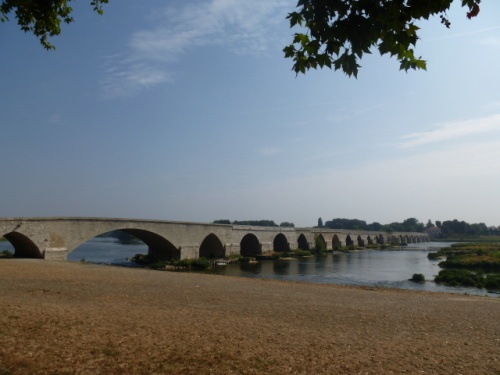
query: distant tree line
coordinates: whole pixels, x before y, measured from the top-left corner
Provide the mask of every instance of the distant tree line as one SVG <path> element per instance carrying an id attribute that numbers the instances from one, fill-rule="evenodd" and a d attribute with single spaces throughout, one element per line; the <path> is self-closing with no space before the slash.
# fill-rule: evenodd
<path id="1" fill-rule="evenodd" d="M 435 226 L 440 228 L 442 236 L 463 235 L 500 235 L 500 227 L 489 227 L 484 223 L 476 223 L 470 224 L 464 221 L 460 221 L 456 219 L 444 221 L 436 221 L 434 225 L 430 219 L 425 225 L 414 218 L 408 218 L 401 223 L 395 222 L 388 224 L 381 224 L 377 222 L 369 224 L 362 220 L 356 219 L 351 219 L 337 218 L 327 221 L 323 225 L 323 220 L 319 217 L 317 227 L 321 227 L 333 229 L 365 230 L 376 231 L 399 232 L 422 232 Z"/>
<path id="2" fill-rule="evenodd" d="M 375 222 L 368 224 L 363 220 L 355 219 L 335 218 L 325 222 L 322 226 L 323 220 L 319 218 L 317 227 L 322 227 L 332 229 L 366 230 L 371 231 L 401 232 L 423 232 L 425 228 L 424 224 L 419 222 L 416 218 L 409 218 L 403 221 L 402 223 L 396 222 L 389 224 L 382 224 Z"/>
<path id="3" fill-rule="evenodd" d="M 224 219 L 219 219 L 221 220 L 216 220 L 212 222 L 215 224 L 222 224 L 245 225 L 252 226 L 275 227 L 294 227 L 294 224 L 290 222 L 283 222 L 278 225 L 272 220 L 250 220 L 238 221 L 236 220 L 232 222 L 230 220 Z"/>
<path id="4" fill-rule="evenodd" d="M 476 223 L 470 224 L 464 221 L 459 221 L 456 219 L 452 220 L 442 221 L 436 221 L 436 226 L 441 229 L 442 236 L 463 235 L 500 235 L 500 227 L 487 227 L 485 223 Z"/>

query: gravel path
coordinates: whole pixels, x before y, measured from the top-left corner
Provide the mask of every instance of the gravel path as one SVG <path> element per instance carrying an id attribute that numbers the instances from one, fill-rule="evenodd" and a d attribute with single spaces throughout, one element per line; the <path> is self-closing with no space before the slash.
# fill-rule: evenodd
<path id="1" fill-rule="evenodd" d="M 451 294 L 298 283 L 185 273 L 164 272 L 75 263 L 28 260 L 0 260 L 0 374 L 348 374 L 500 374 L 500 299 Z"/>

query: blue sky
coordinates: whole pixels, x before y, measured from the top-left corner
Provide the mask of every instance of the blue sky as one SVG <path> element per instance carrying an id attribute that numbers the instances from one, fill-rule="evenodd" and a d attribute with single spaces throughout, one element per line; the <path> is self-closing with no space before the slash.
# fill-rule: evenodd
<path id="1" fill-rule="evenodd" d="M 313 71 L 295 78 L 291 61 L 283 57 L 282 48 L 290 42 L 292 33 L 285 18 L 296 2 L 280 0 L 244 0 L 142 1 L 121 0 L 108 3 L 103 17 L 93 13 L 87 1 L 75 3 L 75 23 L 63 26 L 63 35 L 52 39 L 58 50 L 46 52 L 34 36 L 21 32 L 15 22 L 0 24 L 0 78 L 2 147 L 0 197 L 0 216 L 101 216 L 210 222 L 216 219 L 293 221 L 298 226 L 314 226 L 320 216 L 324 221 L 338 217 L 388 223 L 414 217 L 423 222 L 456 219 L 500 226 L 500 72 L 500 2 L 484 0 L 478 17 L 469 21 L 457 3 L 448 14 L 452 29 L 442 26 L 437 17 L 421 24 L 421 38 L 415 52 L 428 60 L 428 71 L 401 72 L 396 60 L 374 54 L 363 59 L 357 80 L 329 70 Z"/>

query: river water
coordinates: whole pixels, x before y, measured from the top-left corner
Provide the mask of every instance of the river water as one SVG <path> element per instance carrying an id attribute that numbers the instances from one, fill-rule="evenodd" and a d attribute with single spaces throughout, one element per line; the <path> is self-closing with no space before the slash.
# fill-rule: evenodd
<path id="1" fill-rule="evenodd" d="M 428 253 L 450 245 L 449 243 L 422 243 L 389 250 L 373 250 L 353 251 L 349 253 L 337 253 L 320 256 L 273 261 L 263 261 L 251 264 L 230 264 L 201 272 L 213 274 L 255 278 L 268 278 L 282 280 L 318 283 L 351 285 L 419 290 L 437 292 L 449 292 L 500 297 L 498 293 L 489 293 L 484 290 L 473 288 L 461 288 L 442 286 L 429 281 L 423 284 L 417 284 L 408 280 L 415 273 L 420 273 L 424 275 L 426 280 L 433 280 L 440 270 L 439 261 L 431 261 L 426 258 Z M 94 238 L 74 250 L 68 257 L 68 261 L 82 261 L 123 266 L 136 266 L 127 259 L 138 253 L 146 254 L 149 248 L 144 244 L 122 245 L 113 238 Z M 0 251 L 12 248 L 9 242 L 0 242 Z"/>

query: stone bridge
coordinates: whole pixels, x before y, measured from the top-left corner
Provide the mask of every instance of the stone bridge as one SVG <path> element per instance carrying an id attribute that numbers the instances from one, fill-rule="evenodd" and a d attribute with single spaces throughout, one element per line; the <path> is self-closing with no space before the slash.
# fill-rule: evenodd
<path id="1" fill-rule="evenodd" d="M 110 231 L 121 230 L 130 233 L 144 242 L 149 248 L 149 254 L 161 259 L 220 258 L 233 254 L 239 254 L 245 256 L 255 256 L 272 252 L 299 249 L 307 250 L 314 247 L 316 238 L 323 242 L 328 250 L 348 245 L 361 246 L 391 243 L 408 244 L 428 241 L 428 235 L 423 233 L 358 231 L 316 228 L 263 227 L 152 220 L 100 218 L 0 218 L 0 235 L 6 238 L 14 247 L 16 257 L 40 258 L 50 260 L 66 260 L 68 255 L 80 245 L 97 236 Z"/>

